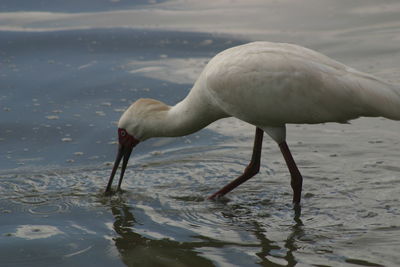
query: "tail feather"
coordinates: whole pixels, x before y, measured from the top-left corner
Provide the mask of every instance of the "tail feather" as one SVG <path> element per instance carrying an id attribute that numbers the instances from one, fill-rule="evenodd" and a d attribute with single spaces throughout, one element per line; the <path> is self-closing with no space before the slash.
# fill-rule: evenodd
<path id="1" fill-rule="evenodd" d="M 359 77 L 358 82 L 362 88 L 361 93 L 361 97 L 366 105 L 368 110 L 367 111 L 369 116 L 380 116 L 385 117 L 389 119 L 396 120 L 400 120 L 400 87 L 396 85 L 391 84 L 369 75 Z"/>

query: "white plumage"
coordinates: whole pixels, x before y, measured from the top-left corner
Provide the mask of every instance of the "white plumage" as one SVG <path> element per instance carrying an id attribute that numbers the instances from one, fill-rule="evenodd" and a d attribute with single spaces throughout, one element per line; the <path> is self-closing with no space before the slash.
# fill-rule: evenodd
<path id="1" fill-rule="evenodd" d="M 306 48 L 291 44 L 264 42 L 254 42 L 225 50 L 212 58 L 200 75 L 187 97 L 173 107 L 168 106 L 161 102 L 149 99 L 140 99 L 133 103 L 121 117 L 118 127 L 124 130 L 138 142 L 153 137 L 180 136 L 189 134 L 201 129 L 216 120 L 232 116 L 249 123 L 266 132 L 280 145 L 285 143 L 285 124 L 294 123 L 299 124 L 304 123 L 343 122 L 363 116 L 375 117 L 380 116 L 400 121 L 400 88 L 379 79 L 346 66 L 319 53 Z M 302 176 L 293 178 L 295 170 L 289 166 L 292 174 L 292 182 Z M 288 149 L 281 147 L 283 153 L 291 154 Z"/>
<path id="2" fill-rule="evenodd" d="M 160 102 L 140 100 L 132 105 L 122 117 L 119 123 L 119 128 L 126 128 L 128 132 L 141 141 L 151 137 L 162 136 L 178 136 L 192 133 L 221 118 L 232 116 L 260 127 L 268 132 L 269 128 L 283 127 L 287 123 L 305 123 L 344 122 L 362 116 L 380 116 L 400 120 L 400 88 L 367 74 L 362 73 L 335 61 L 317 52 L 292 44 L 261 42 L 254 42 L 225 50 L 212 58 L 203 71 L 189 94 L 184 100 L 170 109 Z M 145 114 L 146 109 L 151 114 Z M 146 117 L 145 121 L 140 117 Z"/>

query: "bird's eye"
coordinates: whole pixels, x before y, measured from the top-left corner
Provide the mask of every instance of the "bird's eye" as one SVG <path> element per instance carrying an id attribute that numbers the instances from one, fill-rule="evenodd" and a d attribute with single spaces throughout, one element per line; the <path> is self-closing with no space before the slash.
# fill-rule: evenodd
<path id="1" fill-rule="evenodd" d="M 126 131 L 122 130 L 124 131 L 121 131 L 121 136 L 124 137 L 126 136 Z"/>

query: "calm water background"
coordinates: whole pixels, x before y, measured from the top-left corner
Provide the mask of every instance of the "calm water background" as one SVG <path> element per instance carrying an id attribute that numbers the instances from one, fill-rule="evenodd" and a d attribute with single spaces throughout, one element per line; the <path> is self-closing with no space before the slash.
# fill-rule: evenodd
<path id="1" fill-rule="evenodd" d="M 182 138 L 150 140 L 137 146 L 123 184 L 124 193 L 104 198 L 103 193 L 116 151 L 116 122 L 125 108 L 138 97 L 152 97 L 173 104 L 183 98 L 210 57 L 223 49 L 254 40 L 264 40 L 296 43 L 314 49 L 351 66 L 400 84 L 400 4 L 396 1 L 339 1 L 333 0 L 285 1 L 117 1 L 31 1 L 1 0 L 0 5 L 0 261 L 2 266 L 229 266 L 400 266 L 400 127 L 399 123 L 379 118 L 358 119 L 349 125 L 288 125 L 288 141 L 304 177 L 302 211 L 292 209 L 288 171 L 276 145 L 268 137 L 264 142 L 261 173 L 217 203 L 204 200 L 207 196 L 241 173 L 250 157 L 254 127 L 232 119 L 222 120 L 195 134 Z"/>

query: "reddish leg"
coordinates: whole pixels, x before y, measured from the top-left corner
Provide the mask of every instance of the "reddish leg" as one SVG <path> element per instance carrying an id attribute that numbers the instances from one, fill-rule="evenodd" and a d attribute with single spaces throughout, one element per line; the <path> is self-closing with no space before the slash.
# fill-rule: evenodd
<path id="1" fill-rule="evenodd" d="M 253 152 L 251 160 L 249 164 L 246 168 L 243 174 L 234 180 L 218 191 L 209 197 L 208 199 L 212 199 L 221 197 L 232 190 L 238 186 L 251 178 L 259 172 L 260 166 L 260 162 L 262 146 L 263 134 L 263 130 L 257 127 L 256 130 L 254 143 Z"/>
<path id="2" fill-rule="evenodd" d="M 293 190 L 293 203 L 298 204 L 300 204 L 302 187 L 302 183 L 303 179 L 301 174 L 297 167 L 295 162 L 292 156 L 288 146 L 286 142 L 285 141 L 281 143 L 280 142 L 279 146 L 287 165 L 291 175 L 291 186 Z"/>

